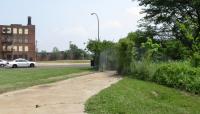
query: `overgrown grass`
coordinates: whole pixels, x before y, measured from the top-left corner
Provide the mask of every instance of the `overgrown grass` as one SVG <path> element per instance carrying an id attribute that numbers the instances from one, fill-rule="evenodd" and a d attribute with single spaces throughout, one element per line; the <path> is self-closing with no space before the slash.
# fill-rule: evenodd
<path id="1" fill-rule="evenodd" d="M 0 69 L 0 93 L 1 93 L 5 92 L 22 88 L 30 87 L 31 86 L 41 84 L 53 82 L 60 80 L 66 79 L 77 75 L 68 75 L 71 74 L 75 73 L 88 72 L 92 70 L 89 68 L 35 68 L 31 69 L 29 68 L 25 68 L 23 69 Z"/>
<path id="2" fill-rule="evenodd" d="M 85 105 L 85 110 L 90 114 L 200 114 L 200 96 L 191 95 L 191 94 L 174 89 L 166 87 L 149 82 L 140 81 L 135 79 L 129 78 L 124 78 L 124 79 L 108 88 L 102 91 L 97 95 L 89 99 Z"/>
<path id="3" fill-rule="evenodd" d="M 131 67 L 131 71 L 130 75 L 131 77 L 143 80 L 156 82 L 157 83 L 171 87 L 176 88 L 187 91 L 192 93 L 199 94 L 200 94 L 200 68 L 196 68 L 191 66 L 189 62 L 182 61 L 176 62 L 177 61 L 164 62 L 156 63 L 145 61 L 142 61 L 138 62 L 132 62 L 134 63 Z"/>

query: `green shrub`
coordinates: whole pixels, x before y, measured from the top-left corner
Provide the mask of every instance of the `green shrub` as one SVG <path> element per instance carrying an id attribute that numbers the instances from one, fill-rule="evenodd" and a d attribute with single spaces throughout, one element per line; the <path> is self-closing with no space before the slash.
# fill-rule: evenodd
<path id="1" fill-rule="evenodd" d="M 144 60 L 144 61 L 135 62 L 135 63 L 134 67 L 131 67 L 131 74 L 133 74 L 132 76 L 136 77 L 138 79 L 144 80 L 148 80 L 148 81 L 152 79 L 152 75 L 153 77 L 155 70 L 156 72 L 157 66 L 156 64 L 151 64 L 150 61 L 148 61 Z"/>
<path id="2" fill-rule="evenodd" d="M 126 39 L 121 39 L 119 42 L 117 48 L 118 46 L 118 65 L 119 63 L 118 68 L 118 73 L 123 74 L 129 74 L 131 69 L 130 66 L 131 68 L 131 64 L 134 57 L 135 50 L 134 45 L 135 45 L 133 41 L 129 38 L 124 38 Z"/>
<path id="3" fill-rule="evenodd" d="M 200 93 L 200 69 L 190 67 L 189 65 L 183 64 L 169 63 L 171 64 L 162 65 L 164 66 L 159 67 L 153 76 L 152 81 L 156 82 L 160 84 L 169 86 L 170 87 L 179 88 L 193 93 L 198 94 Z"/>
<path id="4" fill-rule="evenodd" d="M 191 63 L 193 67 L 199 67 L 200 65 L 200 54 L 198 53 L 194 53 L 193 57 L 192 55 Z"/>

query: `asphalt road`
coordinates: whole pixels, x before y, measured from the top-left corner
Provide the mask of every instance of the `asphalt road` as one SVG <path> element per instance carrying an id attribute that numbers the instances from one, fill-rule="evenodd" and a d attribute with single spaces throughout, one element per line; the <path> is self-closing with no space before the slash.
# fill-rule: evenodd
<path id="1" fill-rule="evenodd" d="M 90 67 L 90 64 L 88 63 L 37 63 L 36 67 L 38 68 L 49 67 Z"/>

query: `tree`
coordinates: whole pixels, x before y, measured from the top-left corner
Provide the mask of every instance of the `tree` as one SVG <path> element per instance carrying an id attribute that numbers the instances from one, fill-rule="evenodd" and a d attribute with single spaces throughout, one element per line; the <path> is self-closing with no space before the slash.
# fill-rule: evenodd
<path id="1" fill-rule="evenodd" d="M 135 53 L 136 49 L 135 51 L 135 43 L 133 39 L 135 39 L 135 34 L 134 36 L 133 34 L 134 37 L 130 37 L 130 33 L 127 38 L 120 39 L 117 46 L 118 52 L 118 64 L 119 62 L 118 69 L 118 73 L 124 74 L 125 73 L 130 72 L 131 68 L 131 64 L 135 58 L 136 54 Z"/>
<path id="2" fill-rule="evenodd" d="M 173 39 L 169 39 L 162 42 L 162 49 L 161 47 L 159 51 L 161 52 L 162 56 L 160 59 L 165 60 L 183 60 L 189 58 L 192 53 L 190 49 L 182 44 L 180 41 L 181 40 Z"/>
<path id="3" fill-rule="evenodd" d="M 143 20 L 145 23 L 149 23 L 147 25 L 153 24 L 157 27 L 153 28 L 156 30 L 154 31 L 159 31 L 158 34 L 161 37 L 165 37 L 167 36 L 175 38 L 179 40 L 185 45 L 191 49 L 192 49 L 192 44 L 194 43 L 190 41 L 185 34 L 181 31 L 179 25 L 176 23 L 186 23 L 189 21 L 195 25 L 195 26 L 191 28 L 193 32 L 193 35 L 194 39 L 200 37 L 200 1 L 198 0 L 138 0 L 140 5 L 140 6 L 144 6 L 147 8 L 143 9 L 142 13 L 145 13 L 146 15 Z"/>
<path id="4" fill-rule="evenodd" d="M 66 51 L 65 52 L 65 58 L 77 60 L 80 59 L 87 59 L 89 56 L 84 50 L 80 49 L 74 44 L 70 44 L 70 49 Z"/>
<path id="5" fill-rule="evenodd" d="M 90 40 L 89 41 L 86 48 L 88 48 L 86 49 L 92 53 L 94 62 L 96 69 L 99 69 L 99 65 L 100 53 L 106 50 L 107 49 L 111 48 L 116 44 L 114 43 L 113 42 L 104 40 L 105 41 Z"/>
<path id="6" fill-rule="evenodd" d="M 44 50 L 42 50 L 41 53 L 41 58 L 43 59 L 47 57 L 47 52 Z"/>
<path id="7" fill-rule="evenodd" d="M 59 59 L 60 53 L 59 49 L 56 47 L 54 47 L 52 51 L 51 57 L 50 58 L 51 60 L 55 60 Z"/>

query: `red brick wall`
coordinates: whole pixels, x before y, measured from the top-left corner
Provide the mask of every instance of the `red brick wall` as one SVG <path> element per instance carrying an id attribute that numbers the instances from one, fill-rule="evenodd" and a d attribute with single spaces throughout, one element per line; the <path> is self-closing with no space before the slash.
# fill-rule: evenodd
<path id="1" fill-rule="evenodd" d="M 27 55 L 27 59 L 32 59 L 34 62 L 36 59 L 36 52 L 35 48 L 36 50 L 35 43 L 35 25 L 29 25 L 25 26 L 14 24 L 13 24 L 9 26 L 5 25 L 0 25 L 0 58 L 7 59 L 7 55 L 13 55 L 11 56 L 17 55 L 19 59 L 20 54 L 21 55 L 23 55 L 23 56 Z M 12 38 L 16 38 L 16 39 L 20 38 L 25 39 L 23 38 L 28 38 L 28 43 L 22 42 L 23 43 L 17 42 L 13 43 L 13 45 L 18 46 L 27 46 L 29 47 L 29 51 L 27 52 L 23 51 L 23 52 L 16 51 L 12 52 L 3 52 L 3 45 L 9 45 L 11 44 L 2 43 L 2 38 L 4 37 L 8 37 L 12 39 Z M 24 30 L 26 27 L 28 30 L 28 35 L 24 34 L 23 32 L 23 34 L 19 34 L 13 35 L 15 34 L 8 35 L 2 34 L 2 29 L 3 27 L 20 28 L 22 28 Z"/>

